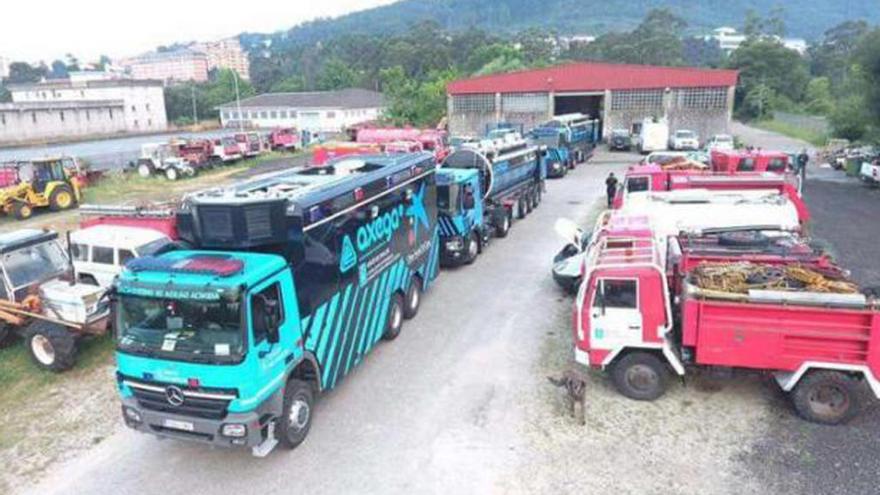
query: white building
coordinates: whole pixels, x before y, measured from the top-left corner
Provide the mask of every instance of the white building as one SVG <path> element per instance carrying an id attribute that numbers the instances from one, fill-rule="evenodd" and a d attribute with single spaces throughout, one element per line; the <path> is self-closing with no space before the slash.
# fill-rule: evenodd
<path id="1" fill-rule="evenodd" d="M 121 133 L 158 132 L 167 130 L 167 119 L 165 109 L 162 81 L 123 79 L 94 79 L 87 77 L 74 80 L 55 80 L 32 84 L 9 85 L 13 101 L 0 107 L 0 142 L 18 142 L 34 140 L 48 140 Z"/>
<path id="2" fill-rule="evenodd" d="M 9 67 L 12 62 L 11 59 L 1 56 L 0 57 L 0 80 L 9 77 L 10 68 Z"/>
<path id="3" fill-rule="evenodd" d="M 236 127 L 240 124 L 246 127 L 264 128 L 285 127 L 290 126 L 314 132 L 340 132 L 353 125 L 377 119 L 381 116 L 385 106 L 383 94 L 370 90 L 354 88 L 335 91 L 286 93 L 268 93 L 241 100 L 239 114 L 239 105 L 234 101 L 218 107 L 223 127 Z"/>
<path id="4" fill-rule="evenodd" d="M 734 51 L 740 47 L 746 40 L 747 36 L 737 32 L 736 28 L 728 27 L 721 27 L 714 30 L 712 35 L 706 37 L 707 40 L 713 40 L 717 41 L 721 49 L 726 55 L 730 55 Z M 789 49 L 795 51 L 800 55 L 804 55 L 808 47 L 806 40 L 798 38 L 781 38 L 777 36 L 764 36 L 764 38 L 776 40 Z"/>

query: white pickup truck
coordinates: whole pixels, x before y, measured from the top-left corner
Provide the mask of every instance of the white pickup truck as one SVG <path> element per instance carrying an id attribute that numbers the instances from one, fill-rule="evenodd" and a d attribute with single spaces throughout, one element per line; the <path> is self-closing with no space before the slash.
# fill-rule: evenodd
<path id="1" fill-rule="evenodd" d="M 863 162 L 860 171 L 860 177 L 863 181 L 875 186 L 880 185 L 880 159 L 873 159 L 875 160 Z"/>

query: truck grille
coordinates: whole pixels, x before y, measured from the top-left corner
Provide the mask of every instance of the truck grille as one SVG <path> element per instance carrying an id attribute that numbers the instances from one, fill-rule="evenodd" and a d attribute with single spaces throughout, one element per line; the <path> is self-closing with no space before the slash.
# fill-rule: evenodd
<path id="1" fill-rule="evenodd" d="M 125 380 L 138 404 L 144 409 L 149 410 L 199 418 L 218 420 L 226 417 L 229 404 L 235 397 L 235 392 L 223 389 L 192 389 L 174 385 L 183 395 L 183 403 L 178 405 L 172 404 L 169 400 L 167 389 L 170 385 L 155 383 L 147 383 L 130 380 Z"/>

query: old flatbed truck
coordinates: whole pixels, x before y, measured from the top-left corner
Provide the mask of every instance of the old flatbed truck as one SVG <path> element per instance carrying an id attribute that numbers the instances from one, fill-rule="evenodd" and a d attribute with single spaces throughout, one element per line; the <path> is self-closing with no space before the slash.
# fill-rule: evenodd
<path id="1" fill-rule="evenodd" d="M 426 154 L 347 157 L 319 168 L 295 169 L 223 189 L 210 190 L 187 197 L 177 216 L 180 235 L 200 250 L 173 252 L 131 261 L 116 284 L 118 386 L 122 399 L 122 415 L 127 425 L 139 431 L 218 446 L 251 447 L 254 455 L 265 456 L 278 443 L 292 449 L 305 440 L 311 426 L 316 395 L 336 387 L 381 339 L 392 340 L 400 334 L 404 319 L 416 316 L 424 291 L 437 276 L 439 264 L 434 156 Z"/>
<path id="2" fill-rule="evenodd" d="M 574 317 L 575 362 L 608 371 L 618 391 L 635 400 L 654 400 L 663 395 L 670 372 L 682 376 L 689 370 L 709 367 L 764 372 L 773 375 L 783 391 L 788 393 L 798 414 L 809 421 L 830 424 L 844 423 L 859 411 L 858 382 L 865 381 L 876 396 L 880 396 L 880 314 L 874 300 L 860 294 L 833 294 L 801 291 L 753 290 L 746 294 L 718 293 L 697 287 L 687 272 L 673 278 L 682 282 L 678 288 L 669 284 L 667 269 L 679 266 L 668 263 L 653 236 L 624 238 L 604 237 L 592 245 L 587 257 L 585 282 L 580 286 Z"/>

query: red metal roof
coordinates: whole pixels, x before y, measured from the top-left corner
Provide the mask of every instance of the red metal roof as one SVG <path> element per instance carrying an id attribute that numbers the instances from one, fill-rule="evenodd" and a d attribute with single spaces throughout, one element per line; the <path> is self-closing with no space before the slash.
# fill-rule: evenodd
<path id="1" fill-rule="evenodd" d="M 735 86 L 738 78 L 738 70 L 724 70 L 585 62 L 568 64 L 547 68 L 484 76 L 454 81 L 448 84 L 447 89 L 448 94 L 456 94 L 534 92 L 579 92 L 608 90 Z"/>

